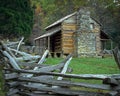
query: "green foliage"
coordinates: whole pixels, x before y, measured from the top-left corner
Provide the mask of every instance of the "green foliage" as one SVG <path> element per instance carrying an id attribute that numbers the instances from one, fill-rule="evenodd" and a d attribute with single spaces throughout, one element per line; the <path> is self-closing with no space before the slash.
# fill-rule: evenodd
<path id="1" fill-rule="evenodd" d="M 0 0 L 0 22 L 1 20 L 0 25 L 0 34 L 4 34 L 6 36 L 14 36 L 18 37 L 22 35 L 23 36 L 28 37 L 30 34 L 32 29 L 33 21 L 33 11 L 30 5 L 30 1 L 28 0 Z"/>
<path id="2" fill-rule="evenodd" d="M 40 21 L 42 29 L 43 29 L 50 24 L 63 17 L 76 11 L 77 9 L 78 11 L 78 8 L 82 6 L 86 6 L 88 4 L 88 0 L 30 0 L 32 1 L 32 5 L 41 6 L 42 10 L 43 11 L 39 13 L 39 15 L 41 19 Z"/>
<path id="3" fill-rule="evenodd" d="M 91 0 L 91 2 L 92 6 L 90 7 L 94 7 L 95 10 L 98 17 L 99 17 L 99 21 L 102 25 L 102 27 L 101 25 L 102 29 L 113 41 L 114 42 L 118 44 L 120 47 L 120 32 L 119 28 L 120 24 L 120 2 L 119 0 L 115 0 L 117 2 L 113 2 L 114 0 Z"/>

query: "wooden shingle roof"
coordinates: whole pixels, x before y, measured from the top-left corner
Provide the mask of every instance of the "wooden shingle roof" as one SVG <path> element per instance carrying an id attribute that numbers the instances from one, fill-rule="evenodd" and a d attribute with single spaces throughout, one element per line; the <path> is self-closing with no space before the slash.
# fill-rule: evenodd
<path id="1" fill-rule="evenodd" d="M 66 19 L 76 14 L 78 12 L 74 12 L 74 13 L 68 15 L 58 20 L 45 28 L 45 30 L 54 26 L 62 22 Z"/>

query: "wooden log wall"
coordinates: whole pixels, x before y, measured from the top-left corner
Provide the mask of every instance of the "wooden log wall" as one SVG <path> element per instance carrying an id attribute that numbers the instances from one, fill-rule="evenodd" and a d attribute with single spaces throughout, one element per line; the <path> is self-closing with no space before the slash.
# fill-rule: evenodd
<path id="1" fill-rule="evenodd" d="M 62 49 L 64 54 L 66 54 L 73 53 L 75 50 L 75 41 L 74 37 L 76 30 L 76 21 L 75 16 L 73 16 L 69 18 L 62 23 Z"/>

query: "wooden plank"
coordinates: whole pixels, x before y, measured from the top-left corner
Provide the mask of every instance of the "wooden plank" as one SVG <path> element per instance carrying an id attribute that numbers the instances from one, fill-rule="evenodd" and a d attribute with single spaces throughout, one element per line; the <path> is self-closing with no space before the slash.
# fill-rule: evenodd
<path id="1" fill-rule="evenodd" d="M 68 59 L 65 64 L 60 73 L 63 74 L 65 74 L 67 72 L 68 66 L 69 65 L 71 60 L 72 60 L 72 57 L 68 58 Z M 58 77 L 57 80 L 62 80 L 64 78 L 62 77 Z"/>
<path id="2" fill-rule="evenodd" d="M 21 69 L 17 63 L 14 59 L 8 52 L 4 51 L 2 51 L 4 55 L 8 58 L 11 66 L 16 69 L 20 70 Z"/>
<path id="3" fill-rule="evenodd" d="M 70 51 L 68 50 L 74 50 L 74 48 L 72 47 L 67 47 L 63 46 L 62 49 L 68 51 L 66 50 Z"/>
<path id="4" fill-rule="evenodd" d="M 15 59 L 16 57 L 15 56 L 8 47 L 4 44 L 2 43 L 4 42 L 0 42 L 0 46 L 2 47 L 2 51 L 6 51 Z M 1 53 L 5 54 L 3 52 Z"/>
<path id="5" fill-rule="evenodd" d="M 62 40 L 74 40 L 74 38 L 69 36 L 65 37 L 63 37 Z"/>
<path id="6" fill-rule="evenodd" d="M 18 49 L 19 51 L 20 46 L 22 43 L 24 39 L 24 37 L 22 37 L 17 47 L 17 50 L 15 54 L 16 56 L 17 54 Z"/>
<path id="7" fill-rule="evenodd" d="M 62 30 L 62 33 L 75 33 L 77 31 L 75 30 Z"/>
<path id="8" fill-rule="evenodd" d="M 63 24 L 62 27 L 63 30 L 76 30 L 76 25 L 67 25 Z"/>
<path id="9" fill-rule="evenodd" d="M 112 86 L 118 86 L 119 84 L 119 83 L 116 79 L 112 78 L 106 78 L 103 80 L 103 84 L 108 84 Z"/>
<path id="10" fill-rule="evenodd" d="M 34 93 L 34 91 L 30 92 L 29 93 L 25 91 L 26 92 L 21 91 L 23 92 L 18 92 L 20 95 L 25 96 L 57 96 L 59 95 L 51 94 L 50 94 L 46 92 L 41 92 L 41 94 L 39 90 L 39 93 Z"/>
<path id="11" fill-rule="evenodd" d="M 24 70 L 24 69 L 21 69 L 21 70 L 16 70 L 16 69 L 4 69 L 4 70 L 8 70 L 13 72 L 18 72 L 18 73 L 29 73 L 29 74 L 34 74 L 34 75 L 54 75 L 54 76 L 61 76 L 61 77 L 66 77 L 66 78 L 74 78 L 75 79 L 76 78 L 76 79 L 86 79 L 87 81 L 88 79 L 95 79 L 95 80 L 104 80 L 105 78 L 112 77 L 113 75 L 119 75 L 119 74 L 61 74 L 61 73 L 55 73 L 55 72 L 39 72 L 39 71 L 35 71 L 35 70 Z M 115 77 L 115 79 L 119 79 L 120 80 L 120 78 Z M 114 78 L 114 77 L 113 77 Z"/>
<path id="12" fill-rule="evenodd" d="M 5 80 L 14 79 L 18 78 L 19 77 L 18 73 L 13 73 L 9 74 L 5 74 L 4 77 Z"/>
<path id="13" fill-rule="evenodd" d="M 7 96 L 12 96 L 20 91 L 18 89 L 14 89 L 12 88 L 8 90 L 10 91 L 7 92 Z"/>
<path id="14" fill-rule="evenodd" d="M 76 24 L 72 23 L 62 23 L 62 25 L 67 26 L 76 26 Z"/>
<path id="15" fill-rule="evenodd" d="M 68 42 L 73 43 L 75 41 L 72 39 L 62 39 L 63 42 Z"/>
<path id="16" fill-rule="evenodd" d="M 64 31 L 63 30 L 62 35 L 68 35 L 73 36 L 74 34 L 74 32 L 70 31 Z"/>
<path id="17" fill-rule="evenodd" d="M 39 55 L 33 56 L 30 54 L 24 52 L 18 51 L 14 49 L 9 48 L 10 50 L 18 53 L 24 57 L 19 57 L 14 59 L 17 61 L 26 60 L 39 59 L 41 57 Z"/>
<path id="18" fill-rule="evenodd" d="M 57 80 L 52 80 L 54 79 L 50 80 L 51 79 L 47 80 L 43 78 L 44 79 L 39 79 L 32 77 L 34 78 L 29 78 L 21 77 L 17 80 L 24 82 L 40 83 L 54 86 L 68 87 L 82 87 L 96 89 L 108 90 L 112 90 L 111 86 L 110 85 L 98 84 L 94 84 L 84 83 L 80 83 L 76 82 L 78 83 L 69 81 L 64 81 L 60 80 L 60 78 Z"/>
<path id="19" fill-rule="evenodd" d="M 71 37 L 75 34 L 71 33 L 73 34 L 67 33 L 63 33 L 62 36 L 67 37 L 65 36 L 70 37 Z"/>
<path id="20" fill-rule="evenodd" d="M 46 50 L 39 61 L 38 64 L 42 64 L 45 60 L 45 59 L 49 52 L 49 50 Z"/>
<path id="21" fill-rule="evenodd" d="M 6 44 L 4 45 L 9 46 L 13 46 L 18 44 L 20 42 L 18 41 L 16 42 L 9 42 Z"/>
<path id="22" fill-rule="evenodd" d="M 65 54 L 73 53 L 75 51 L 73 49 L 69 49 L 65 48 L 67 49 L 62 49 L 64 54 L 67 53 Z"/>
<path id="23" fill-rule="evenodd" d="M 50 92 L 58 94 L 61 94 L 64 95 L 62 94 L 67 95 L 71 96 L 69 95 L 75 96 L 79 96 L 77 95 L 82 96 L 80 95 L 85 96 L 94 96 L 95 94 L 94 92 L 91 93 L 87 91 L 82 91 L 78 90 L 80 91 L 76 90 L 73 90 L 65 88 L 54 88 L 42 86 L 43 87 L 35 86 L 34 86 L 22 84 L 21 87 L 28 90 L 36 90 L 46 92 Z M 97 94 L 95 95 L 99 94 L 100 93 L 95 93 Z"/>
<path id="24" fill-rule="evenodd" d="M 65 50 L 66 47 L 72 49 L 74 49 L 74 45 L 70 44 L 72 43 L 67 43 L 65 41 L 62 45 L 62 46 Z"/>
<path id="25" fill-rule="evenodd" d="M 20 62 L 18 62 L 19 66 L 23 67 L 25 69 L 32 69 L 36 67 L 40 67 L 38 68 L 49 66 L 51 65 L 45 64 L 32 63 Z"/>
<path id="26" fill-rule="evenodd" d="M 106 96 L 119 96 L 119 93 L 116 91 L 111 91 L 107 93 Z"/>
<path id="27" fill-rule="evenodd" d="M 19 82 L 17 81 L 9 81 L 11 82 L 6 82 L 6 85 L 10 87 L 15 87 L 19 85 Z"/>

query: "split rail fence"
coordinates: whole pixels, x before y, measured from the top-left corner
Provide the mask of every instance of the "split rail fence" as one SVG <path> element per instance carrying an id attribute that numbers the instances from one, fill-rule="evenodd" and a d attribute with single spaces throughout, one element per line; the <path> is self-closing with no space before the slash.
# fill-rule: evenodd
<path id="1" fill-rule="evenodd" d="M 42 56 L 31 56 L 31 55 L 27 53 L 21 52 L 18 50 L 12 49 L 6 45 L 1 42 L 0 43 L 0 63 L 2 67 L 3 65 L 3 73 L 5 82 L 4 83 L 4 87 L 7 91 L 6 92 L 6 96 L 64 96 L 62 95 L 67 96 L 120 96 L 120 84 L 119 79 L 120 81 L 120 75 L 118 74 L 110 75 L 112 74 L 72 74 L 68 73 L 71 72 L 71 68 L 68 67 L 72 59 L 72 55 L 71 54 L 69 55 L 62 61 L 55 65 L 49 65 L 43 64 L 44 61 L 48 53 L 48 50 L 46 50 Z M 102 84 L 97 84 L 85 83 L 73 81 L 73 79 L 95 80 L 99 80 L 102 81 Z M 87 88 L 84 92 L 81 88 L 84 88 L 82 87 L 93 89 L 103 90 L 99 92 L 90 91 L 87 91 Z M 23 56 L 27 58 L 27 61 L 29 58 L 29 62 L 21 62 L 19 61 L 26 59 L 18 56 L 18 54 L 25 55 Z M 35 61 L 36 59 L 36 63 L 31 61 Z"/>

